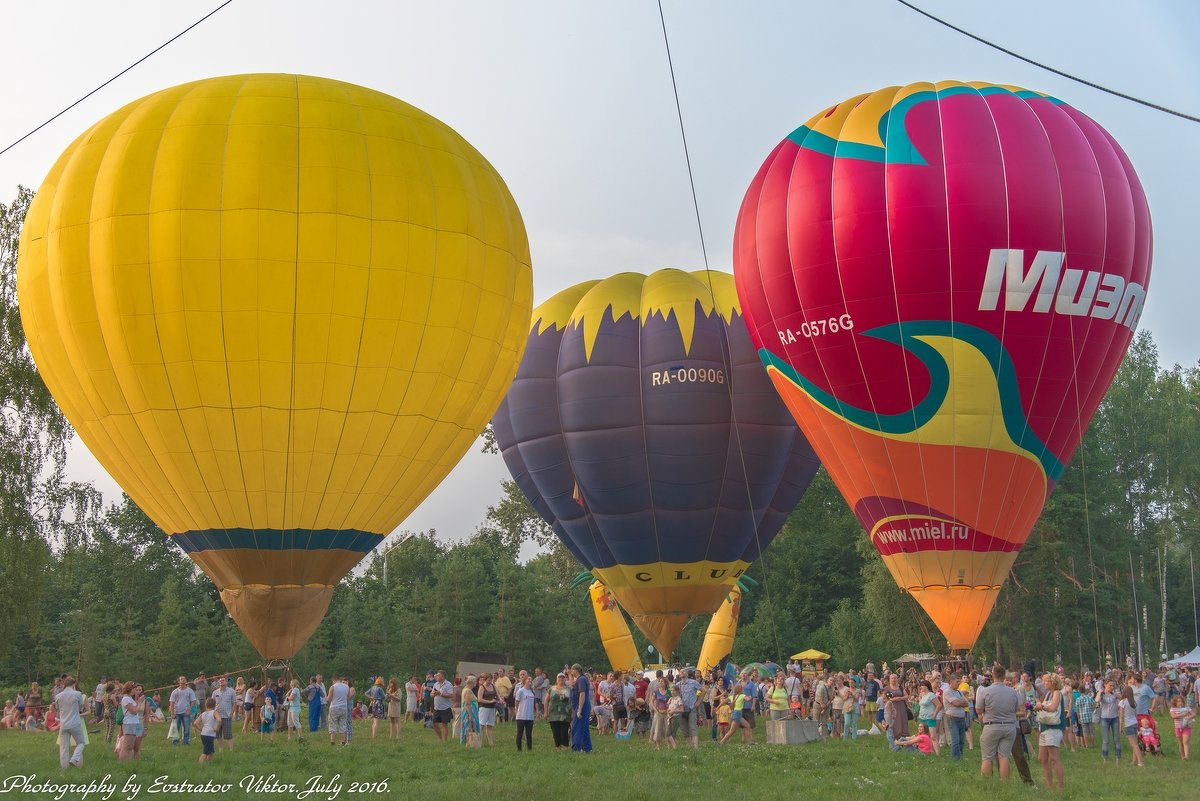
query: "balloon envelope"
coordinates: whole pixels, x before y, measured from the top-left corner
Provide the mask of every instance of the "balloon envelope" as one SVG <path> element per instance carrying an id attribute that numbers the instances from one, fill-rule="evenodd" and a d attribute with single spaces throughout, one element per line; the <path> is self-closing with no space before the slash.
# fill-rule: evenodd
<path id="1" fill-rule="evenodd" d="M 1142 308 L 1150 271 L 1151 227 L 1145 195 L 1127 156 L 1101 126 L 1056 98 L 1013 87 L 948 82 L 889 88 L 849 99 L 816 115 L 781 142 L 766 160 L 745 196 L 735 231 L 734 271 L 751 335 L 774 382 L 900 586 L 914 595 L 955 649 L 972 647 L 1011 566 L 1122 360 Z"/>
<path id="2" fill-rule="evenodd" d="M 498 444 L 515 481 L 576 557 L 602 581 L 664 655 L 669 655 L 690 615 L 715 612 L 743 571 L 772 540 L 807 487 L 819 463 L 764 374 L 748 338 L 729 273 L 665 269 L 651 274 L 624 273 L 564 290 L 535 309 L 525 354 L 509 392 L 493 421 Z"/>
<path id="3" fill-rule="evenodd" d="M 265 658 L 290 658 L 322 621 L 334 585 L 430 492 L 467 449 L 498 405 L 519 360 L 532 297 L 528 247 L 520 215 L 503 181 L 477 151 L 442 122 L 395 98 L 344 82 L 294 75 L 241 75 L 199 81 L 152 94 L 102 119 L 66 149 L 44 181 L 23 228 L 17 287 L 29 345 L 46 383 L 85 444 L 139 506 L 212 577 L 233 617 Z"/>

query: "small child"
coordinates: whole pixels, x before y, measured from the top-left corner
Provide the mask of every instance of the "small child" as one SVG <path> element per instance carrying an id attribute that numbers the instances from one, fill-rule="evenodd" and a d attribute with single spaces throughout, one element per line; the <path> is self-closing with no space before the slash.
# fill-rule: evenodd
<path id="1" fill-rule="evenodd" d="M 1195 711 L 1186 705 L 1183 696 L 1175 696 L 1172 700 L 1169 711 L 1174 723 L 1175 735 L 1179 743 L 1181 758 L 1185 760 L 1189 759 L 1190 753 L 1190 745 L 1191 727 L 1195 717 Z"/>
<path id="2" fill-rule="evenodd" d="M 221 717 L 215 710 L 215 700 L 209 697 L 205 703 L 205 712 L 196 719 L 193 724 L 193 728 L 199 728 L 203 749 L 198 761 L 202 763 L 211 761 L 214 753 L 215 739 L 221 725 Z"/>
<path id="3" fill-rule="evenodd" d="M 260 711 L 261 720 L 259 733 L 262 740 L 263 735 L 272 733 L 275 719 L 275 710 L 270 697 L 266 696 Z"/>
<path id="4" fill-rule="evenodd" d="M 718 741 L 723 742 L 731 724 L 733 710 L 728 696 L 723 694 L 719 697 L 716 714 L 718 729 Z"/>

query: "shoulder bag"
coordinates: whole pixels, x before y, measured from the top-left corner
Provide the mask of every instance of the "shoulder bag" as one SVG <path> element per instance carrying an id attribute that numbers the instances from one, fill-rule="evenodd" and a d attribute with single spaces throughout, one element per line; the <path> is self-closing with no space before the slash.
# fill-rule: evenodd
<path id="1" fill-rule="evenodd" d="M 1060 695 L 1058 707 L 1054 710 L 1039 710 L 1036 714 L 1036 720 L 1040 727 L 1060 727 L 1062 724 L 1062 700 Z M 1053 692 L 1046 697 L 1047 702 L 1053 694 Z"/>

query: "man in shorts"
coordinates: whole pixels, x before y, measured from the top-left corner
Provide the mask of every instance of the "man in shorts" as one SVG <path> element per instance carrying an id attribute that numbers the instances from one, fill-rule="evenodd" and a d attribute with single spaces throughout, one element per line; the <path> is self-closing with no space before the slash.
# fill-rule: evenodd
<path id="1" fill-rule="evenodd" d="M 876 677 L 873 671 L 867 672 L 867 679 L 864 685 L 864 694 L 865 698 L 864 707 L 864 712 L 866 719 L 872 722 L 877 722 L 878 708 L 878 699 L 882 688 L 881 684 Z"/>
<path id="2" fill-rule="evenodd" d="M 228 686 L 228 681 L 226 677 L 222 677 L 217 680 L 217 688 L 212 692 L 211 697 L 215 704 L 215 713 L 220 716 L 220 727 L 217 739 L 222 742 L 225 750 L 231 751 L 233 743 L 232 719 L 236 693 L 234 689 Z"/>
<path id="3" fill-rule="evenodd" d="M 439 740 L 443 742 L 448 742 L 450 725 L 452 721 L 452 700 L 454 692 L 454 687 L 446 678 L 444 671 L 439 670 L 435 675 L 435 682 L 432 689 L 433 705 L 433 729 Z"/>
<path id="4" fill-rule="evenodd" d="M 350 728 L 350 690 L 346 677 L 336 676 L 329 689 L 328 702 L 328 727 L 331 745 L 335 744 L 336 736 L 341 735 L 341 745 L 346 745 L 348 741 Z"/>
<path id="5" fill-rule="evenodd" d="M 742 712 L 742 718 L 747 724 L 751 732 L 756 728 L 755 711 L 755 704 L 757 700 L 758 692 L 758 685 L 757 683 L 759 675 L 757 669 L 754 669 L 743 686 L 743 693 L 745 700 Z"/>
<path id="6" fill-rule="evenodd" d="M 1010 764 L 1017 731 L 1017 708 L 1022 702 L 1016 690 L 1004 683 L 1006 670 L 998 664 L 993 670 L 993 681 L 991 685 L 979 689 L 976 694 L 976 711 L 984 728 L 980 737 L 981 753 L 981 776 L 991 776 L 993 762 L 997 762 L 1001 780 L 1008 780 L 1010 773 Z"/>

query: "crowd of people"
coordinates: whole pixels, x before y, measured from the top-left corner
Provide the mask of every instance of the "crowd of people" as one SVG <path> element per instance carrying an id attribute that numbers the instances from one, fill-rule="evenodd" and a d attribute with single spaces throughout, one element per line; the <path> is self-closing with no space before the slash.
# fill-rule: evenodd
<path id="1" fill-rule="evenodd" d="M 235 732 L 263 737 L 327 733 L 331 744 L 344 746 L 353 742 L 356 720 L 370 720 L 370 736 L 400 737 L 406 722 L 431 728 L 438 741 L 473 747 L 495 746 L 497 725 L 512 723 L 517 751 L 533 748 L 536 721 L 548 723 L 554 749 L 591 752 L 593 736 L 646 740 L 655 748 L 699 747 L 701 728 L 719 745 L 736 738 L 752 744 L 759 719 L 804 720 L 822 738 L 854 739 L 879 734 L 892 750 L 959 759 L 978 742 L 982 773 L 1008 779 L 1013 766 L 1022 780 L 1031 783 L 1029 735 L 1036 735 L 1037 754 L 1046 788 L 1063 788 L 1061 749 L 1098 749 L 1101 760 L 1145 766 L 1147 757 L 1166 751 L 1154 713 L 1171 722 L 1178 756 L 1187 760 L 1200 689 L 1197 671 L 1113 669 L 1068 675 L 1061 668 L 1038 675 L 1031 664 L 1023 672 L 973 669 L 966 663 L 946 665 L 944 670 L 889 669 L 888 663 L 835 673 L 796 663 L 740 671 L 731 666 L 702 675 L 692 668 L 604 673 L 570 664 L 552 675 L 540 667 L 449 677 L 441 670 L 401 680 L 370 676 L 361 690 L 350 677 L 270 678 L 179 676 L 175 686 L 146 692 L 140 683 L 103 676 L 86 696 L 73 676 L 59 676 L 47 693 L 36 683 L 5 702 L 0 728 L 57 733 L 61 767 L 80 766 L 89 735 L 102 734 L 120 761 L 138 759 L 148 723 L 163 722 L 173 747 L 190 747 L 194 732 L 202 743 L 200 762 L 211 760 L 218 749 L 232 750 Z"/>

